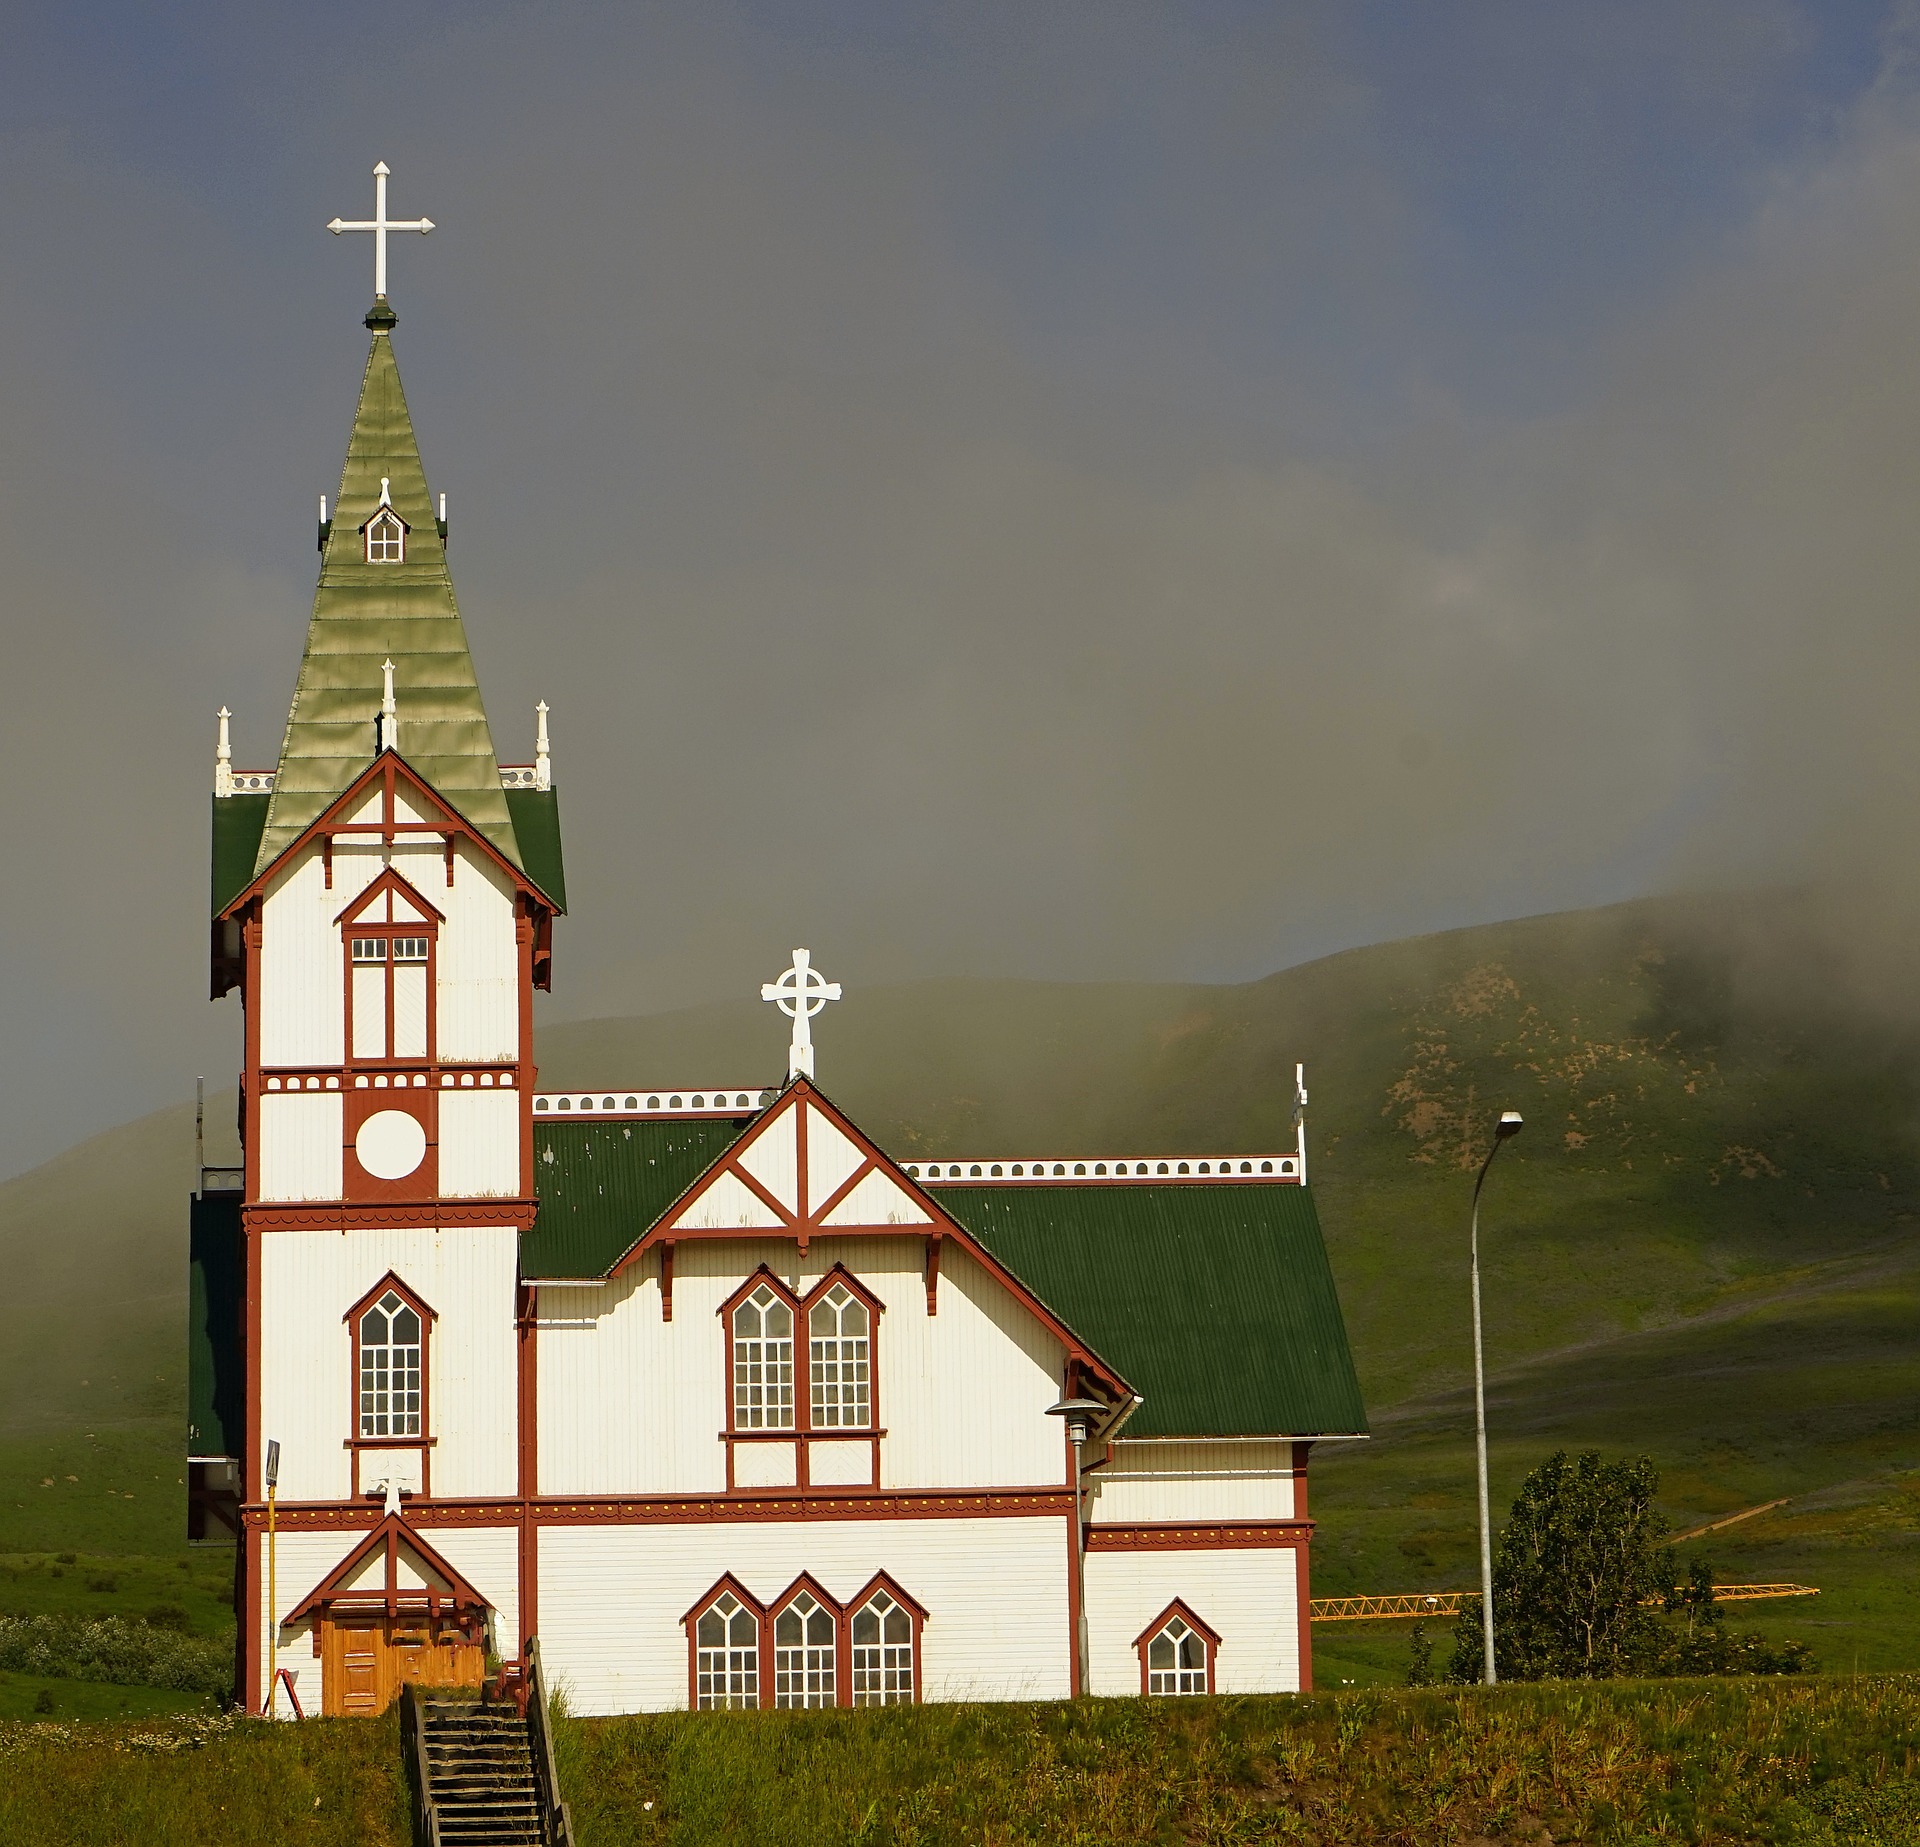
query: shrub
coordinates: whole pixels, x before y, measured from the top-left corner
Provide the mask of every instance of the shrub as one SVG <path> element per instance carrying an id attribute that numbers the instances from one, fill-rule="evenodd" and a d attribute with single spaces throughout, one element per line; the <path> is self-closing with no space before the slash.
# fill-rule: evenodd
<path id="1" fill-rule="evenodd" d="M 233 1674 L 232 1637 L 199 1637 L 116 1618 L 92 1620 L 61 1614 L 20 1618 L 0 1618 L 0 1669 L 42 1676 L 222 1695 L 230 1690 Z"/>

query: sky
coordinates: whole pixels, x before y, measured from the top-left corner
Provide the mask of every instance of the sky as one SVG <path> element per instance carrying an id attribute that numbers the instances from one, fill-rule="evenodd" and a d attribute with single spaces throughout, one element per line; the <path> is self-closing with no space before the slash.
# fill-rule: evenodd
<path id="1" fill-rule="evenodd" d="M 1809 881 L 1853 895 L 1840 915 L 1885 946 L 1862 991 L 1906 989 L 1920 815 L 1920 17 L 1903 5 L 1775 0 L 1445 4 L 467 4 L 11 7 L 0 18 L 0 695 L 4 700 L 0 1174 L 234 1072 L 240 1013 L 204 1000 L 213 713 L 230 705 L 240 766 L 273 765 L 312 595 L 316 496 L 335 487 L 365 351 L 370 240 L 327 236 L 327 219 L 370 214 L 374 160 L 393 167 L 392 210 L 438 226 L 392 250 L 395 343 L 502 758 L 530 759 L 534 701 L 550 701 L 571 894 L 545 1019 L 649 1011 L 754 991 L 799 943 L 849 986 L 944 975 L 1238 981 L 1355 943 L 1675 889 Z"/>

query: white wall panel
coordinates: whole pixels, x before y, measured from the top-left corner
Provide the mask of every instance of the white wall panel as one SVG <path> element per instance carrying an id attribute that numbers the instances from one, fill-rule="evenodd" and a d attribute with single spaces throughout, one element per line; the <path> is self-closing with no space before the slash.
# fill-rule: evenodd
<path id="1" fill-rule="evenodd" d="M 313 1651 L 314 1625 L 310 1619 L 280 1631 L 278 1647 L 269 1656 L 268 1647 L 274 1633 L 273 1620 L 298 1605 L 365 1537 L 364 1532 L 281 1532 L 275 1538 L 275 1610 L 268 1611 L 268 1549 L 263 1540 L 259 1553 L 259 1607 L 264 1620 L 255 1659 L 259 1662 L 259 1680 L 253 1691 L 256 1705 L 263 1705 L 274 1672 L 283 1667 L 293 1675 L 297 1695 L 308 1717 L 320 1715 L 323 1694 L 322 1661 Z M 287 1719 L 294 1717 L 282 1687 L 276 1706 L 278 1716 Z"/>
<path id="2" fill-rule="evenodd" d="M 513 1090 L 443 1089 L 439 1096 L 439 1188 L 445 1197 L 520 1197 L 521 1185 L 520 1095 Z"/>
<path id="3" fill-rule="evenodd" d="M 734 1469 L 736 1485 L 743 1488 L 790 1487 L 796 1485 L 798 1476 L 795 1444 L 782 1442 L 754 1442 L 734 1445 Z"/>
<path id="4" fill-rule="evenodd" d="M 852 1439 L 844 1441 L 815 1441 L 809 1444 L 809 1480 L 813 1486 L 876 1486 L 873 1477 L 873 1447 L 868 1439 Z"/>
<path id="5" fill-rule="evenodd" d="M 262 1432 L 282 1442 L 281 1497 L 289 1501 L 344 1498 L 351 1492 L 347 1440 L 355 1431 L 350 1329 L 343 1316 L 391 1269 L 435 1312 L 428 1352 L 429 1435 L 438 1439 L 432 1455 L 432 1483 L 436 1497 L 509 1496 L 517 1491 L 515 1308 L 517 1235 L 510 1227 L 453 1229 L 266 1232 L 262 1239 Z"/>
<path id="6" fill-rule="evenodd" d="M 918 1489 L 1055 1485 L 1066 1480 L 1065 1436 L 1046 1408 L 1057 1400 L 1064 1369 L 1063 1348 L 1013 1295 L 949 1240 L 939 1286 L 939 1313 L 926 1315 L 923 1240 L 911 1237 L 817 1238 L 803 1262 L 791 1242 L 753 1239 L 688 1241 L 677 1246 L 673 1321 L 662 1322 L 657 1252 L 604 1289 L 544 1287 L 539 1294 L 540 1488 L 547 1494 L 712 1493 L 724 1490 L 727 1388 L 720 1306 L 762 1262 L 802 1293 L 842 1262 L 883 1304 L 876 1331 L 876 1417 L 883 1429 L 881 1486 Z"/>
<path id="7" fill-rule="evenodd" d="M 770 1229 L 779 1223 L 778 1217 L 765 1202 L 731 1172 L 720 1172 L 674 1221 L 675 1229 Z"/>
<path id="8" fill-rule="evenodd" d="M 774 1117 L 750 1143 L 738 1152 L 738 1164 L 790 1211 L 798 1212 L 797 1147 L 797 1106 L 790 1105 Z M 750 1221 L 757 1224 L 778 1222 L 769 1218 Z"/>
<path id="9" fill-rule="evenodd" d="M 1111 1459 L 1088 1472 L 1088 1481 L 1097 1485 L 1090 1514 L 1093 1521 L 1118 1524 L 1212 1520 L 1291 1520 L 1295 1514 L 1291 1443 L 1264 1441 L 1189 1443 L 1127 1440 L 1115 1443 Z"/>
<path id="10" fill-rule="evenodd" d="M 343 1097 L 337 1092 L 268 1093 L 261 1096 L 259 1121 L 260 1197 L 267 1201 L 337 1200 L 342 1197 Z"/>
<path id="11" fill-rule="evenodd" d="M 866 1174 L 822 1222 L 829 1226 L 923 1225 L 932 1223 L 929 1214 L 897 1182 L 884 1172 L 876 1170 Z"/>
<path id="12" fill-rule="evenodd" d="M 863 1151 L 819 1110 L 808 1108 L 807 1113 L 808 1194 L 807 1211 L 813 1213 L 861 1166 L 866 1157 Z"/>
<path id="13" fill-rule="evenodd" d="M 1135 1640 L 1176 1597 L 1223 1637 L 1216 1663 L 1215 1690 L 1222 1693 L 1297 1691 L 1299 1687 L 1299 1617 L 1295 1555 L 1289 1547 L 1181 1551 L 1091 1552 L 1087 1558 L 1087 1598 L 1091 1691 L 1098 1695 L 1137 1696 L 1141 1689 Z"/>
<path id="14" fill-rule="evenodd" d="M 762 1600 L 771 1601 L 805 1569 L 837 1599 L 848 1600 L 883 1568 L 929 1610 L 923 1637 L 923 1685 L 928 1700 L 1061 1698 L 1069 1691 L 1071 1647 L 1066 1600 L 1068 1533 L 1063 1517 L 910 1521 L 543 1527 L 540 1536 L 540 1624 L 543 1665 L 578 1714 L 685 1708 L 687 1701 L 687 1642 L 680 1618 L 728 1570 Z"/>
<path id="15" fill-rule="evenodd" d="M 493 1613 L 493 1645 L 504 1659 L 517 1653 L 519 1639 L 518 1590 L 519 1533 L 516 1528 L 422 1527 L 420 1536 L 487 1599 Z"/>
<path id="16" fill-rule="evenodd" d="M 341 844 L 334 853 L 332 886 L 328 888 L 319 847 L 304 850 L 269 882 L 263 908 L 258 1004 L 262 1063 L 267 1067 L 341 1063 L 344 1026 L 344 964 L 341 932 L 335 920 L 380 869 L 377 852 Z"/>
<path id="17" fill-rule="evenodd" d="M 513 1061 L 519 1054 L 518 956 L 512 887 L 498 869 L 464 845 L 456 849 L 454 885 L 446 888 L 442 861 L 438 877 L 419 887 L 444 914 L 437 945 L 437 1051 L 442 1062 Z"/>

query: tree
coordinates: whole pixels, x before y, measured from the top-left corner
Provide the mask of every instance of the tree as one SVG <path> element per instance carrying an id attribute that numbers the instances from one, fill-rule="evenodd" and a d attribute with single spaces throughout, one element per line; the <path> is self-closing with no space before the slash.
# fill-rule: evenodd
<path id="1" fill-rule="evenodd" d="M 1606 1462 L 1596 1450 L 1571 1460 L 1561 1451 L 1533 1471 L 1522 1485 L 1498 1544 L 1494 1565 L 1495 1657 L 1501 1679 L 1602 1678 L 1636 1671 L 1655 1651 L 1655 1610 L 1648 1600 L 1665 1602 L 1674 1585 L 1674 1561 L 1665 1541 L 1667 1522 L 1653 1507 L 1659 1476 L 1650 1458 Z M 1462 1611 L 1448 1674 L 1457 1683 L 1479 1680 L 1482 1667 L 1482 1619 L 1477 1603 Z"/>

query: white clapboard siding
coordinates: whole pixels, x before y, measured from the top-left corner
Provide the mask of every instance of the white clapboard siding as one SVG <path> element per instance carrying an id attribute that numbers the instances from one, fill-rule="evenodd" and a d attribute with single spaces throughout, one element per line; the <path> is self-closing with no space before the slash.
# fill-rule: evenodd
<path id="1" fill-rule="evenodd" d="M 815 1487 L 836 1486 L 875 1487 L 872 1445 L 868 1439 L 855 1438 L 842 1441 L 813 1441 L 809 1446 L 809 1482 Z"/>
<path id="2" fill-rule="evenodd" d="M 268 1093 L 260 1098 L 260 1198 L 269 1201 L 338 1200 L 342 1195 L 343 1098 L 336 1092 Z"/>
<path id="3" fill-rule="evenodd" d="M 888 1174 L 876 1169 L 862 1178 L 822 1221 L 826 1226 L 926 1225 L 931 1223 L 930 1214 Z"/>
<path id="4" fill-rule="evenodd" d="M 1289 1547 L 1179 1551 L 1089 1552 L 1087 1559 L 1087 1610 L 1091 1693 L 1106 1696 L 1137 1696 L 1141 1689 L 1135 1640 L 1177 1598 L 1223 1637 L 1216 1664 L 1215 1691 L 1226 1693 L 1298 1691 L 1299 1687 L 1299 1614 L 1295 1554 Z"/>
<path id="5" fill-rule="evenodd" d="M 1069 1534 L 1064 1516 L 973 1519 L 543 1527 L 540 1534 L 539 1599 L 543 1667 L 576 1715 L 684 1708 L 688 1700 L 688 1642 L 681 1619 L 723 1573 L 732 1572 L 758 1598 L 770 1602 L 807 1570 L 837 1599 L 850 1599 L 883 1569 L 929 1610 L 923 1636 L 923 1687 L 928 1700 L 1056 1699 L 1068 1693 L 1071 1648 L 1066 1595 Z"/>
<path id="6" fill-rule="evenodd" d="M 808 1213 L 815 1213 L 862 1164 L 865 1158 L 864 1151 L 819 1110 L 808 1107 L 806 1112 L 808 1163 Z"/>
<path id="7" fill-rule="evenodd" d="M 790 1212 L 798 1213 L 797 1144 L 798 1106 L 791 1106 L 776 1114 L 739 1154 L 739 1164 Z M 773 1223 L 778 1221 L 769 1217 L 753 1223 Z"/>
<path id="8" fill-rule="evenodd" d="M 1262 1440 L 1198 1443 L 1123 1440 L 1114 1445 L 1111 1459 L 1087 1473 L 1094 1488 L 1090 1517 L 1097 1522 L 1120 1524 L 1214 1520 L 1290 1520 L 1295 1506 L 1291 1443 Z"/>
<path id="9" fill-rule="evenodd" d="M 487 1599 L 491 1610 L 492 1652 L 510 1659 L 519 1649 L 519 1532 L 513 1527 L 422 1527 L 421 1536 Z"/>
<path id="10" fill-rule="evenodd" d="M 437 1314 L 429 1333 L 427 1385 L 432 1487 L 436 1497 L 509 1496 L 517 1491 L 515 1308 L 517 1233 L 511 1228 L 463 1227 L 445 1231 L 415 1229 L 267 1232 L 262 1236 L 261 1430 L 282 1442 L 281 1496 L 288 1501 L 344 1499 L 350 1491 L 348 1438 L 357 1433 L 347 1311 L 391 1269 Z M 363 1484 L 382 1467 L 373 1459 L 363 1466 Z"/>
<path id="11" fill-rule="evenodd" d="M 439 1190 L 444 1197 L 519 1197 L 521 1193 L 520 1094 L 512 1090 L 444 1089 L 439 1094 Z"/>
<path id="12" fill-rule="evenodd" d="M 772 1208 L 731 1172 L 720 1172 L 673 1222 L 676 1229 L 771 1229 L 781 1222 Z"/>
<path id="13" fill-rule="evenodd" d="M 454 885 L 445 888 L 444 877 L 423 889 L 445 916 L 436 947 L 438 1055 L 443 1062 L 512 1061 L 519 1056 L 519 963 L 512 887 L 498 869 L 463 844 L 456 852 Z"/>
<path id="14" fill-rule="evenodd" d="M 762 1488 L 791 1487 L 797 1485 L 798 1475 L 795 1445 L 791 1442 L 759 1441 L 735 1445 L 734 1465 L 736 1485 L 742 1488 Z"/>
<path id="15" fill-rule="evenodd" d="M 725 1487 L 726 1361 L 720 1306 L 761 1263 L 803 1293 L 840 1262 L 883 1304 L 875 1334 L 876 1419 L 883 1429 L 881 1487 L 923 1489 L 1051 1486 L 1066 1480 L 1065 1441 L 1058 1419 L 1045 1414 L 1058 1397 L 1065 1364 L 1062 1346 L 1009 1291 L 949 1240 L 940 1281 L 938 1315 L 926 1314 L 923 1240 L 911 1237 L 816 1238 L 803 1261 L 790 1241 L 691 1240 L 676 1247 L 673 1321 L 662 1321 L 657 1253 L 602 1289 L 546 1287 L 539 1292 L 540 1488 L 544 1494 L 714 1493 Z M 805 1390 L 805 1362 L 796 1367 L 798 1389 Z"/>
<path id="16" fill-rule="evenodd" d="M 259 985 L 255 1002 L 259 1010 L 261 1061 L 267 1067 L 341 1063 L 344 1027 L 344 969 L 342 935 L 335 919 L 378 871 L 378 856 L 367 850 L 339 851 L 334 855 L 332 887 L 328 888 L 319 848 L 304 850 L 270 879 L 262 911 Z"/>

